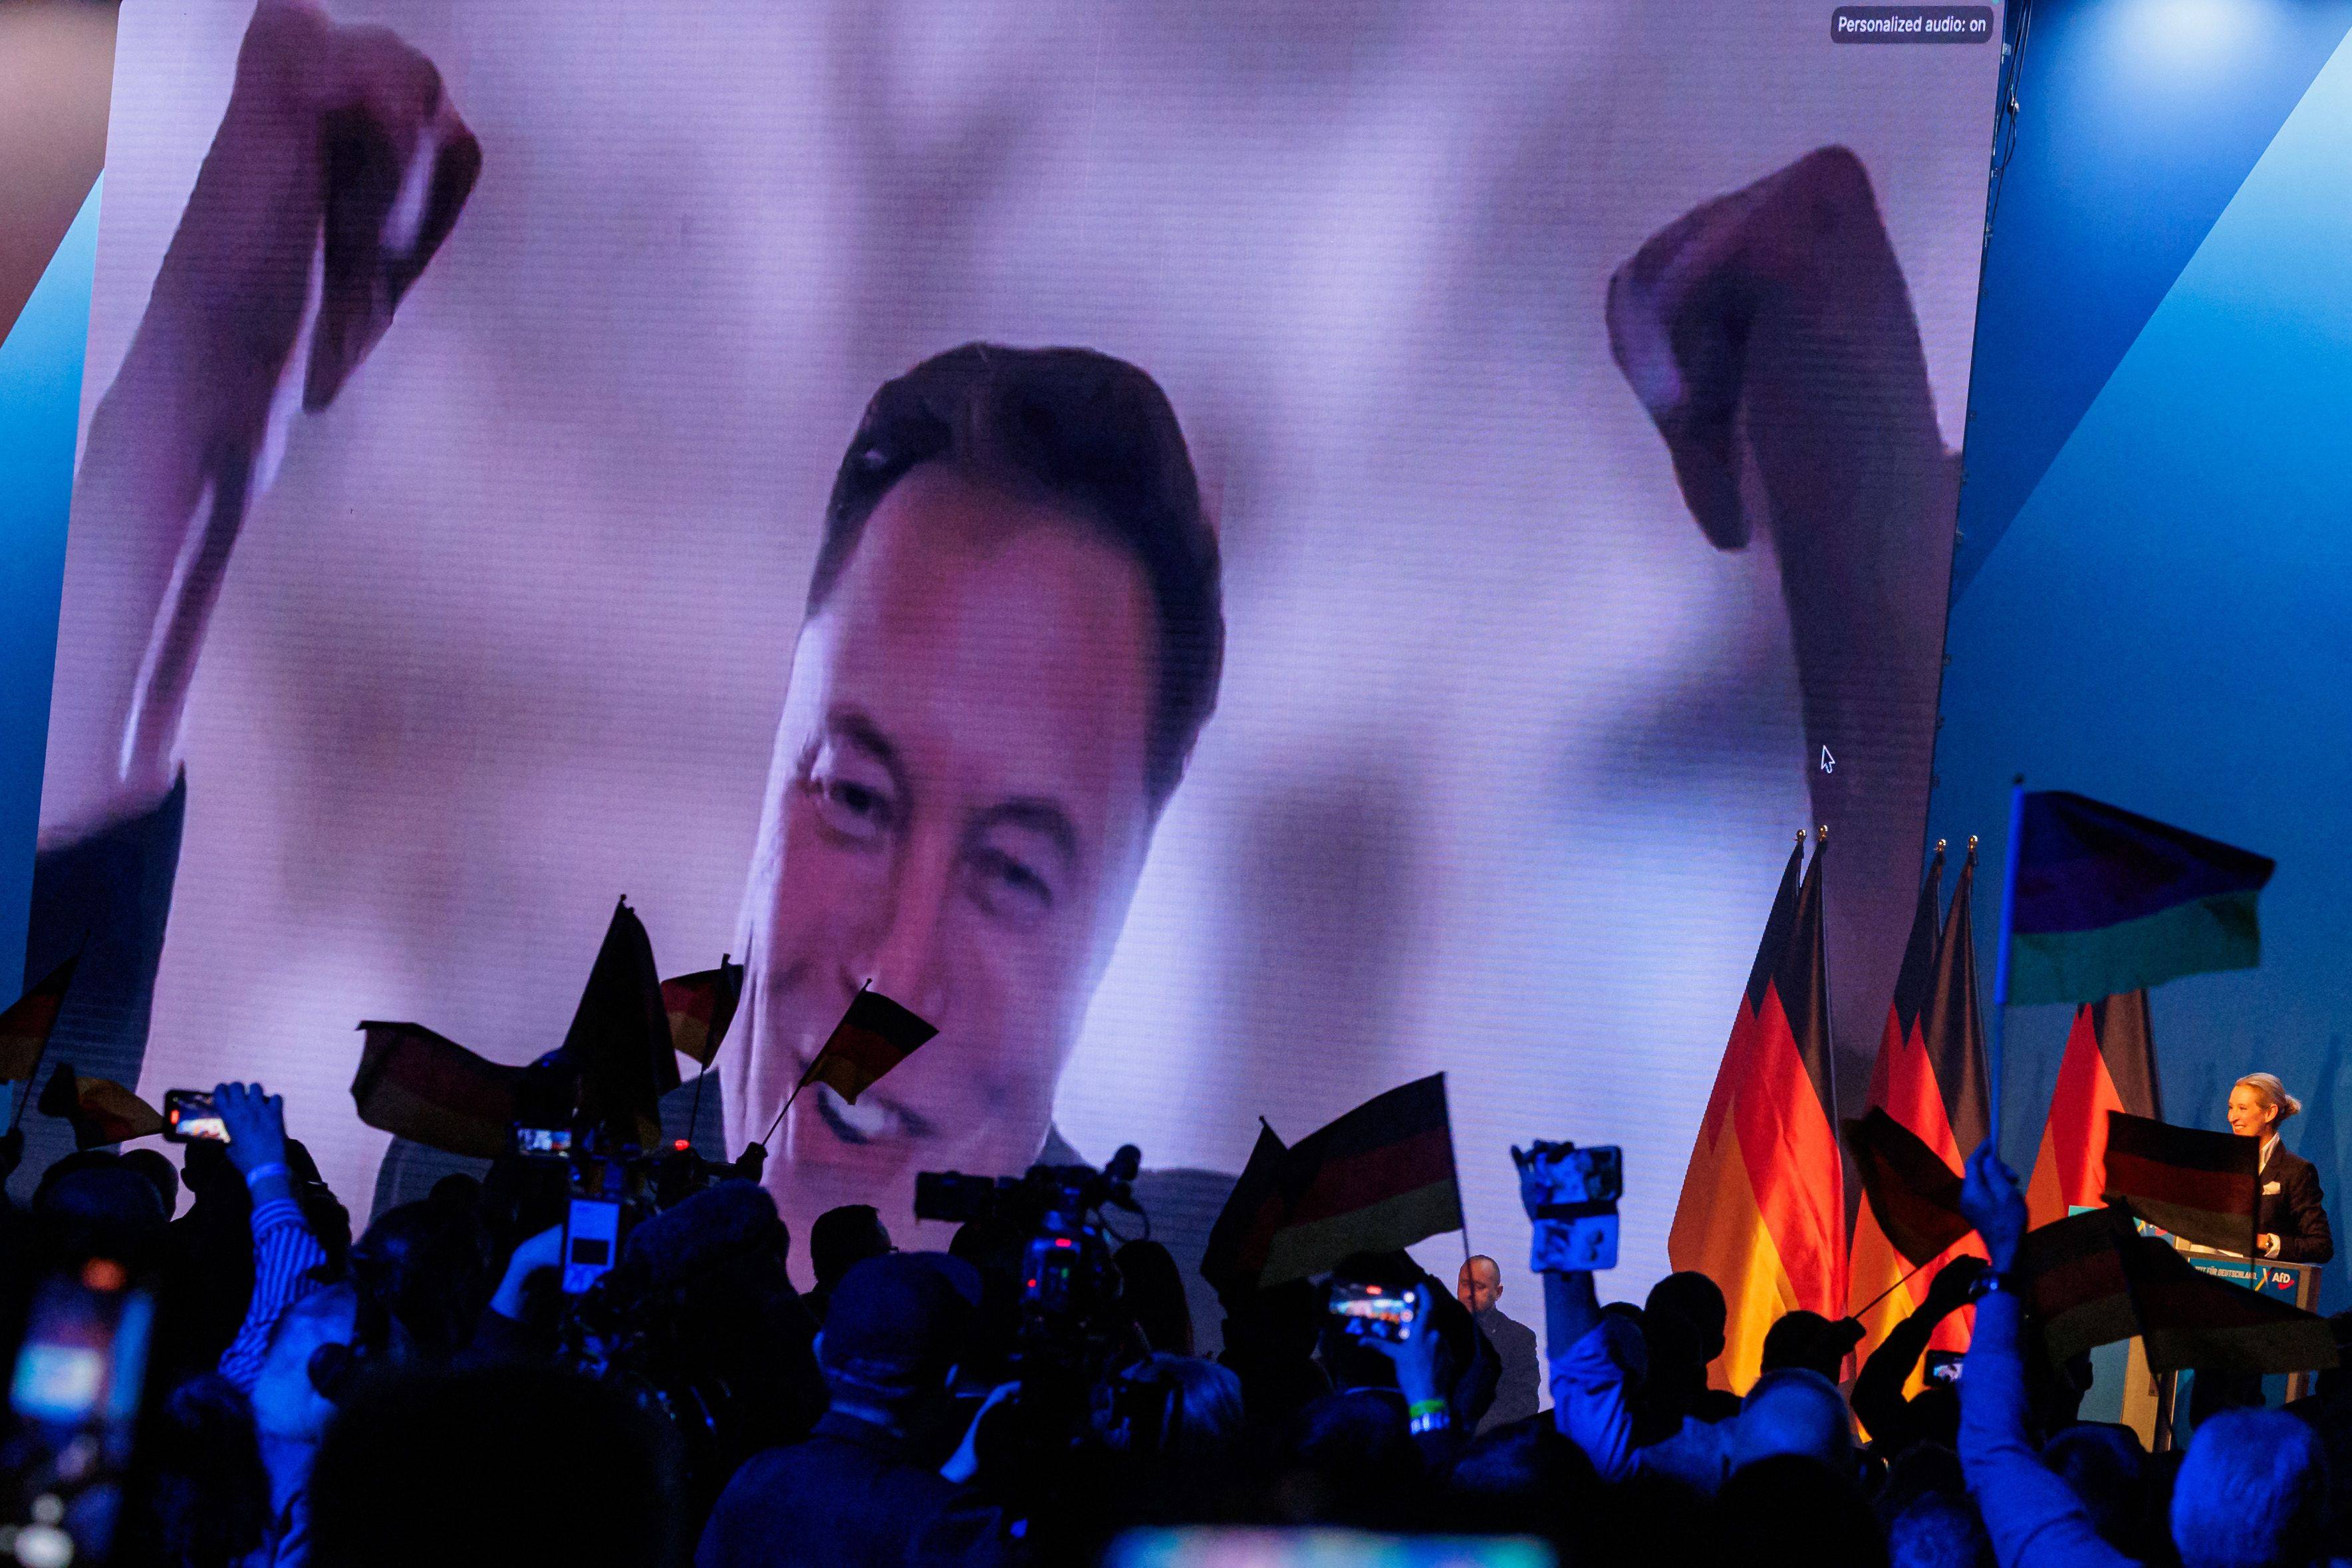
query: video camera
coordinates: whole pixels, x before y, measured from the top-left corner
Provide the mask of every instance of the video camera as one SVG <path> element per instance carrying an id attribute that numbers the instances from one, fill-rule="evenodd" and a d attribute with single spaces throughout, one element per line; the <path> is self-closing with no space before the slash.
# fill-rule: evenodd
<path id="1" fill-rule="evenodd" d="M 983 1482 L 1002 1500 L 1008 1520 L 1025 1520 L 1068 1473 L 1067 1455 L 1090 1428 L 1095 1387 L 1135 1344 L 1129 1324 L 1118 1310 L 1123 1286 L 1112 1255 L 1119 1237 L 1104 1223 L 1103 1209 L 1113 1206 L 1143 1215 L 1130 1191 L 1141 1161 L 1136 1147 L 1122 1146 L 1101 1172 L 1083 1165 L 1036 1165 L 1019 1177 L 983 1177 L 951 1172 L 918 1173 L 914 1206 L 918 1219 L 998 1227 L 1005 1243 L 1018 1237 L 1019 1325 L 1003 1373 L 1019 1387 L 982 1423 L 979 1445 Z M 1168 1416 L 1162 1408 L 1157 1424 L 1131 1410 L 1125 1425 L 1158 1435 Z"/>
<path id="2" fill-rule="evenodd" d="M 554 1291 L 527 1294 L 526 1314 L 554 1339 L 559 1364 L 622 1389 L 676 1431 L 688 1474 L 723 1474 L 747 1430 L 757 1426 L 761 1391 L 737 1387 L 728 1347 L 701 1343 L 709 1278 L 737 1279 L 740 1265 L 764 1278 L 758 1257 L 772 1251 L 775 1283 L 783 1289 L 782 1226 L 715 1246 L 686 1278 L 655 1279 L 643 1267 L 624 1267 L 629 1240 L 639 1226 L 730 1179 L 760 1180 L 765 1153 L 755 1144 L 736 1163 L 709 1160 L 683 1137 L 641 1145 L 611 1119 L 597 1116 L 583 1103 L 578 1071 L 558 1051 L 531 1063 L 515 1104 L 506 1173 L 523 1215 L 520 1229 L 536 1232 L 560 1215 L 562 1227 Z"/>
<path id="3" fill-rule="evenodd" d="M 565 1172 L 569 1188 L 562 1260 L 563 1293 L 573 1298 L 589 1289 L 617 1260 L 628 1232 L 642 1218 L 672 1206 L 725 1179 L 759 1180 L 766 1154 L 756 1143 L 736 1163 L 714 1161 L 700 1154 L 688 1139 L 659 1141 L 648 1147 L 629 1140 L 630 1118 L 596 1115 L 579 1065 L 561 1049 L 545 1054 L 526 1068 L 515 1099 L 510 1150 L 531 1169 Z"/>
<path id="4" fill-rule="evenodd" d="M 925 1172 L 917 1175 L 913 1210 L 917 1218 L 959 1224 L 988 1220 L 1024 1236 L 1020 1271 L 1024 1323 L 1056 1335 L 1087 1331 L 1119 1299 L 1119 1280 L 1111 1258 L 1114 1237 L 1102 1223 L 1101 1211 L 1108 1205 L 1141 1215 L 1130 1190 L 1141 1160 L 1136 1146 L 1125 1145 L 1100 1172 L 1084 1165 L 1035 1165 L 1019 1178 L 974 1176 L 954 1172 Z"/>
<path id="5" fill-rule="evenodd" d="M 1618 1201 L 1622 1194 L 1622 1152 L 1613 1145 L 1580 1148 L 1571 1142 L 1536 1142 L 1528 1152 L 1514 1147 L 1511 1153 L 1519 1172 L 1523 1206 L 1534 1225 L 1529 1268 L 1538 1272 L 1598 1270 L 1615 1268 L 1619 1239 Z"/>

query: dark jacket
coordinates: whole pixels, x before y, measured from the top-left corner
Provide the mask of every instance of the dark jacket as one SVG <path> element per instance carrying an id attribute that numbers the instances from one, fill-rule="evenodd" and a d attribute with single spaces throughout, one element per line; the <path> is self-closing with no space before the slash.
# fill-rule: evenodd
<path id="1" fill-rule="evenodd" d="M 740 1468 L 721 1494 L 695 1552 L 696 1568 L 783 1568 L 791 1564 L 887 1565 L 898 1568 L 908 1561 L 911 1547 L 957 1495 L 957 1489 L 940 1475 L 908 1457 L 906 1441 L 880 1426 L 835 1411 L 824 1415 L 806 1440 L 758 1453 Z"/>
<path id="2" fill-rule="evenodd" d="M 2276 1145 L 2261 1173 L 2261 1192 L 2256 1229 L 2260 1233 L 2276 1235 L 2280 1239 L 2279 1258 L 2284 1261 L 2325 1264 L 2332 1259 L 2335 1248 L 2322 1189 L 2314 1163 L 2293 1153 L 2283 1143 Z"/>
<path id="3" fill-rule="evenodd" d="M 1477 1325 L 1494 1349 L 1500 1362 L 1499 1380 L 1493 1404 L 1477 1427 L 1481 1433 L 1531 1417 L 1539 1412 L 1539 1359 L 1535 1331 L 1506 1316 L 1496 1307 L 1475 1315 Z"/>

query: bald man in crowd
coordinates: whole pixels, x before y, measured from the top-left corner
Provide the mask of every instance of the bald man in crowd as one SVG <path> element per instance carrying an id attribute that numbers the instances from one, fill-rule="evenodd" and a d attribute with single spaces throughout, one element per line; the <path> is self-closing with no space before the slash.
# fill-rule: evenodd
<path id="1" fill-rule="evenodd" d="M 1537 1336 L 1531 1329 L 1507 1317 L 1499 1310 L 1498 1300 L 1504 1289 L 1497 1263 L 1490 1257 L 1478 1255 L 1466 1259 L 1457 1277 L 1457 1294 L 1497 1353 L 1502 1368 L 1495 1399 L 1478 1429 L 1482 1432 L 1536 1415 L 1539 1411 L 1539 1378 Z"/>

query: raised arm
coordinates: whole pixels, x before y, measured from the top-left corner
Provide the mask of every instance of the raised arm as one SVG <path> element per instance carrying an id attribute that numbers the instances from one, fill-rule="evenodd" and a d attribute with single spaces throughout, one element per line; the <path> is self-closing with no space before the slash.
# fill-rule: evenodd
<path id="1" fill-rule="evenodd" d="M 387 327 L 394 306 L 453 224 L 479 167 L 479 149 L 446 100 L 433 64 L 383 28 L 339 26 L 304 0 L 261 0 L 241 46 L 230 98 L 120 373 L 95 411 L 75 493 L 57 666 L 73 696 L 53 706 L 41 828 L 44 847 L 68 843 L 155 807 L 173 786 L 186 698 L 218 590 L 246 511 L 268 482 L 299 411 L 323 408 Z"/>
<path id="2" fill-rule="evenodd" d="M 1561 1218 L 1556 1172 L 1563 1147 L 1538 1142 L 1530 1154 L 1513 1148 L 1524 1209 L 1537 1231 L 1529 1262 L 1543 1274 L 1545 1302 L 1545 1349 L 1556 1430 L 1582 1448 L 1604 1479 L 1624 1479 L 1633 1468 L 1633 1387 L 1639 1369 L 1646 1372 L 1646 1355 L 1634 1325 L 1601 1311 L 1591 1269 L 1563 1265 L 1595 1261 L 1593 1255 L 1561 1244 L 1572 1222 Z M 1614 1240 L 1610 1240 L 1604 1262 L 1613 1262 Z M 1578 1205 L 1589 1212 L 1601 1205 Z"/>
<path id="3" fill-rule="evenodd" d="M 1395 1367 L 1397 1384 L 1406 1406 L 1409 1435 L 1433 1474 L 1442 1474 L 1452 1466 L 1467 1442 L 1468 1434 L 1454 1426 L 1447 1383 L 1440 1368 L 1443 1352 L 1440 1334 L 1433 1317 L 1433 1284 L 1426 1280 L 1412 1285 L 1408 1299 L 1413 1303 L 1413 1318 L 1397 1342 L 1368 1337 L 1359 1342 L 1389 1359 Z"/>
<path id="4" fill-rule="evenodd" d="M 1969 1160 L 1961 1205 L 1985 1242 L 1996 1287 L 1980 1296 L 1961 1384 L 1960 1459 L 2001 1568 L 2129 1568 L 2130 1563 L 2099 1537 L 2087 1511 L 2066 1482 L 2042 1463 L 2030 1440 L 2024 1362 L 2026 1324 L 2021 1300 L 2010 1280 L 2018 1247 L 2026 1229 L 2025 1205 L 2014 1175 L 2000 1163 L 1989 1138 Z"/>
<path id="5" fill-rule="evenodd" d="M 1546 1352 L 1555 1428 L 1582 1449 L 1604 1479 L 1616 1482 L 1631 1475 L 1634 1467 L 1633 1423 L 1631 1402 L 1633 1373 L 1628 1363 L 1640 1353 L 1638 1331 L 1626 1320 L 1612 1320 L 1599 1309 L 1591 1272 L 1546 1272 Z"/>
<path id="6" fill-rule="evenodd" d="M 271 1331 L 285 1309 L 320 1285 L 311 1272 L 326 1260 L 326 1251 L 310 1231 L 293 1195 L 291 1170 L 288 1163 L 281 1098 L 266 1094 L 259 1085 L 226 1082 L 215 1088 L 215 1101 L 230 1138 L 226 1152 L 252 1194 L 251 1222 L 255 1256 L 254 1286 L 240 1330 L 218 1364 L 223 1378 L 249 1393 L 266 1359 Z"/>
<path id="7" fill-rule="evenodd" d="M 1807 773 L 1816 816 L 1840 835 L 1828 907 L 1832 948 L 1849 958 L 1833 973 L 1835 1019 L 1874 1019 L 1898 966 L 1921 854 L 1958 496 L 1958 465 L 1943 446 L 1908 287 L 1881 219 L 1868 171 L 1850 150 L 1830 146 L 1687 213 L 1652 237 L 1611 280 L 1607 309 L 1612 351 L 1629 383 L 1660 430 L 1694 519 L 1717 549 L 1740 549 L 1769 530 L 1786 601 L 1801 695 Z"/>
<path id="8" fill-rule="evenodd" d="M 1969 1289 L 1983 1272 L 1984 1261 L 1969 1254 L 1952 1258 L 1932 1279 L 1921 1308 L 1895 1326 L 1865 1362 L 1851 1390 L 1849 1405 L 1874 1440 L 1885 1442 L 1891 1448 L 1906 1446 L 1913 1437 L 1905 1387 L 1939 1322 L 1967 1302 Z"/>

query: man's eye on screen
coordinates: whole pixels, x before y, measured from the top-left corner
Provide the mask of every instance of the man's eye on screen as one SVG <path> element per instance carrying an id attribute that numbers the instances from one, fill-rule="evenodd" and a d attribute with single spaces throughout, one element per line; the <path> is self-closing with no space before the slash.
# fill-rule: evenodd
<path id="1" fill-rule="evenodd" d="M 1043 918 L 1051 911 L 1055 901 L 1055 890 L 1039 870 L 1021 858 L 994 847 L 982 846 L 971 850 L 967 861 L 974 898 L 986 913 L 1012 923 L 1024 924 Z"/>
<path id="2" fill-rule="evenodd" d="M 826 771 L 820 758 L 820 764 L 803 784 L 813 802 L 821 824 L 830 832 L 846 841 L 859 843 L 877 840 L 896 824 L 896 805 L 886 785 Z"/>

